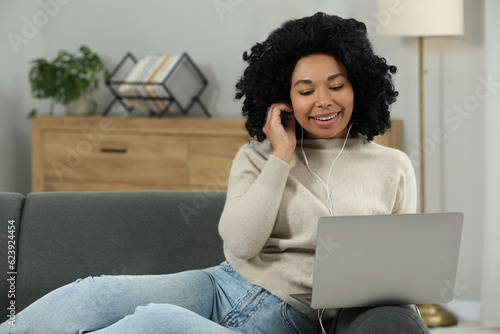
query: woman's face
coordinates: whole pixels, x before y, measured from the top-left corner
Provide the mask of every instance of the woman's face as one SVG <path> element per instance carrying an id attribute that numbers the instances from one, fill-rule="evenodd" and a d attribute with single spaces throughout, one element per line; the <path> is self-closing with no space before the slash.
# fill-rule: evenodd
<path id="1" fill-rule="evenodd" d="M 347 127 L 353 111 L 354 103 L 354 93 L 351 85 L 347 77 L 347 73 L 343 65 L 332 56 L 324 54 L 316 54 L 301 58 L 296 65 L 292 75 L 290 95 L 294 116 L 304 130 L 306 138 L 339 138 L 347 136 Z"/>

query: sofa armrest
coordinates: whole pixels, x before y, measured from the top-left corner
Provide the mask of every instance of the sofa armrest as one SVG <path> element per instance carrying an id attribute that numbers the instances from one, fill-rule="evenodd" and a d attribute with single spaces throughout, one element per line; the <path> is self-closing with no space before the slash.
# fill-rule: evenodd
<path id="1" fill-rule="evenodd" d="M 22 211 L 24 203 L 24 196 L 17 193 L 10 193 L 2 192 L 0 196 L 0 259 L 1 263 L 0 268 L 2 268 L 0 283 L 0 307 L 2 310 L 2 319 L 6 320 L 6 315 L 10 314 L 9 309 L 11 300 L 15 301 L 16 289 L 15 280 L 11 280 L 12 274 L 8 274 L 17 271 L 17 260 L 18 254 L 17 252 L 18 240 Z"/>

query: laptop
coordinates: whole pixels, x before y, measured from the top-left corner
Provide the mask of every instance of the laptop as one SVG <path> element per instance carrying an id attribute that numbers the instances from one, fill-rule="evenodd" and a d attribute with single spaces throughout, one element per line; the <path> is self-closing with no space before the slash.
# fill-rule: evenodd
<path id="1" fill-rule="evenodd" d="M 434 303 L 449 303 L 461 291 L 456 291 L 456 277 L 463 220 L 463 213 L 454 212 L 450 213 L 430 213 L 354 216 L 320 217 L 318 224 L 312 294 L 291 294 L 294 298 L 315 309 L 340 308 L 391 305 Z"/>

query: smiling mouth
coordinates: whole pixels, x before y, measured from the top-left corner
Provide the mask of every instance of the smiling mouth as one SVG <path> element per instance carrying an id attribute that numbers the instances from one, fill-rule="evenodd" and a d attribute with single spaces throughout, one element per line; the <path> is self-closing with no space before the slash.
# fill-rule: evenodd
<path id="1" fill-rule="evenodd" d="M 332 119 L 338 116 L 340 112 L 338 112 L 335 114 L 330 116 L 322 117 L 311 117 L 312 119 L 322 121 L 327 121 Z"/>

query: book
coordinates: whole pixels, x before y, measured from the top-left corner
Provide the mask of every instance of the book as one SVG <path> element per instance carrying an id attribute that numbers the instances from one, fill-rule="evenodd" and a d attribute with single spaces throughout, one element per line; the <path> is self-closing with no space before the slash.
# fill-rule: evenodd
<path id="1" fill-rule="evenodd" d="M 164 85 L 166 79 L 179 63 L 182 58 L 183 54 L 175 55 L 167 55 L 157 54 L 155 55 L 148 55 L 140 59 L 133 67 L 126 77 L 123 83 L 119 86 L 118 90 L 124 98 L 128 98 L 134 109 L 141 111 L 150 111 L 157 112 L 165 110 L 170 104 L 170 97 L 168 92 Z M 171 106 L 168 111 L 175 112 L 180 111 L 179 107 Z"/>
<path id="2" fill-rule="evenodd" d="M 123 84 L 119 86 L 118 90 L 123 97 L 128 98 L 134 109 L 142 111 L 148 111 L 149 109 L 147 105 L 140 99 L 138 97 L 135 87 L 138 83 L 138 79 L 141 75 L 144 70 L 147 66 L 151 59 L 149 55 L 138 60 L 126 77 Z"/>

